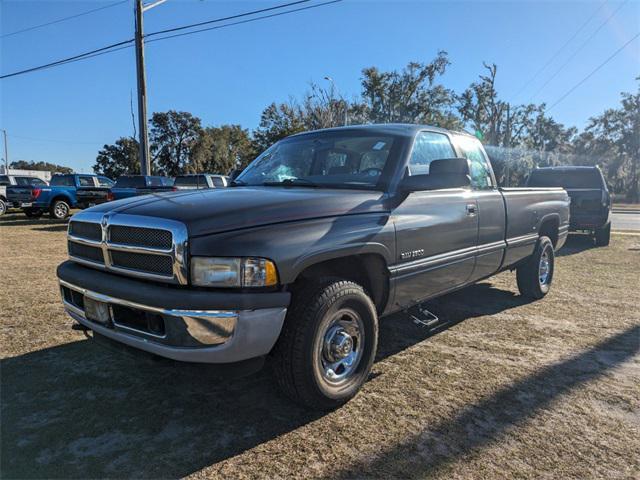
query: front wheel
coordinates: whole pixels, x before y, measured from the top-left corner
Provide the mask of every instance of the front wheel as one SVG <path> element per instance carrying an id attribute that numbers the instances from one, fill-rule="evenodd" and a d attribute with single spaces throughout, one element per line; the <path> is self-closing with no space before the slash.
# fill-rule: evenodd
<path id="1" fill-rule="evenodd" d="M 2 199 L 0 199 L 0 216 L 4 215 L 6 213 L 7 209 L 6 202 Z"/>
<path id="2" fill-rule="evenodd" d="M 541 236 L 538 240 L 534 251 L 524 264 L 520 265 L 517 269 L 517 283 L 520 293 L 525 296 L 535 299 L 541 299 L 548 293 L 553 279 L 555 255 L 553 244 L 549 238 L 545 236 Z"/>
<path id="3" fill-rule="evenodd" d="M 63 220 L 68 216 L 70 211 L 70 207 L 68 203 L 63 200 L 56 200 L 53 204 L 50 209 L 50 216 L 52 219 Z"/>
<path id="4" fill-rule="evenodd" d="M 610 244 L 611 228 L 611 223 L 608 223 L 607 225 L 601 228 L 596 229 L 595 234 L 595 244 L 598 246 L 607 246 Z"/>
<path id="5" fill-rule="evenodd" d="M 281 388 L 292 399 L 310 408 L 324 410 L 336 408 L 355 396 L 368 377 L 377 350 L 378 320 L 374 304 L 361 286 L 353 282 L 337 279 L 324 279 L 310 284 L 295 294 L 279 339 L 274 349 L 274 373 Z"/>

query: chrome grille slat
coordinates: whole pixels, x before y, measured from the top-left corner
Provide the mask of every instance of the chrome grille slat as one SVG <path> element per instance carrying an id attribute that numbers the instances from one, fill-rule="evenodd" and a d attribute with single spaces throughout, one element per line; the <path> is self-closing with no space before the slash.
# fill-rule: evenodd
<path id="1" fill-rule="evenodd" d="M 187 272 L 186 257 L 187 235 L 186 226 L 179 222 L 157 218 L 122 214 L 105 214 L 87 211 L 76 214 L 69 224 L 68 244 L 69 254 L 72 260 L 131 276 L 145 278 L 172 283 L 187 284 Z"/>

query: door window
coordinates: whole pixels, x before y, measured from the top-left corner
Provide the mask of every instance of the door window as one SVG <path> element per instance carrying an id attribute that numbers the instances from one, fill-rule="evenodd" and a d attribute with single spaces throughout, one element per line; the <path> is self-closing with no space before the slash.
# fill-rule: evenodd
<path id="1" fill-rule="evenodd" d="M 492 189 L 494 185 L 491 174 L 491 169 L 487 158 L 480 143 L 477 139 L 469 137 L 458 137 L 457 143 L 465 158 L 469 159 L 469 166 L 472 188 L 477 189 Z"/>
<path id="2" fill-rule="evenodd" d="M 452 158 L 456 157 L 451 143 L 446 135 L 434 132 L 419 132 L 416 137 L 408 168 L 410 175 L 414 175 L 429 174 L 429 164 L 434 160 Z"/>

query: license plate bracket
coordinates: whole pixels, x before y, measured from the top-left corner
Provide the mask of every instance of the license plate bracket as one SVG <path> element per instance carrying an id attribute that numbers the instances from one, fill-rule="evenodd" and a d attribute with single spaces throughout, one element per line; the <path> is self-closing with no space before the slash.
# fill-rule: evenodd
<path id="1" fill-rule="evenodd" d="M 95 300 L 89 297 L 85 296 L 84 299 L 84 310 L 85 316 L 88 320 L 105 325 L 111 324 L 111 318 L 109 304 Z"/>

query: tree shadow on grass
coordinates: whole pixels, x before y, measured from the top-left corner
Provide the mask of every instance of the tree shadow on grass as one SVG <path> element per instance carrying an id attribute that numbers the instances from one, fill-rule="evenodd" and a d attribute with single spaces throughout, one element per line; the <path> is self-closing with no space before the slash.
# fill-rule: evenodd
<path id="1" fill-rule="evenodd" d="M 35 231 L 50 232 L 66 232 L 68 227 L 66 222 L 61 224 L 57 224 L 48 226 L 39 226 L 31 228 L 31 230 Z"/>
<path id="2" fill-rule="evenodd" d="M 138 355 L 126 355 L 98 347 L 91 341 L 78 341 L 1 360 L 1 392 L 2 454 L 0 470 L 4 478 L 135 478 L 181 477 L 226 459 L 320 418 L 324 414 L 303 409 L 281 396 L 267 370 L 239 379 L 222 379 L 208 366 L 149 360 Z M 429 303 L 429 308 L 441 315 L 441 323 L 430 329 L 417 327 L 401 313 L 381 321 L 378 361 L 419 342 L 467 318 L 494 313 L 522 305 L 523 298 L 483 283 Z"/>
<path id="3" fill-rule="evenodd" d="M 581 385 L 606 374 L 614 368 L 634 357 L 640 350 L 640 326 L 634 326 L 575 356 L 549 366 L 506 387 L 478 403 L 466 407 L 453 418 L 444 421 L 405 442 L 392 446 L 374 459 L 354 464 L 347 470 L 333 474 L 331 478 L 423 478 L 452 462 L 474 451 L 497 441 L 511 428 L 529 419 L 560 396 Z"/>
<path id="4" fill-rule="evenodd" d="M 35 226 L 58 225 L 62 225 L 66 226 L 68 219 L 62 220 L 52 219 L 47 216 L 45 216 L 38 218 L 30 218 L 23 215 L 12 215 L 0 217 L 0 227 L 23 226 Z"/>

